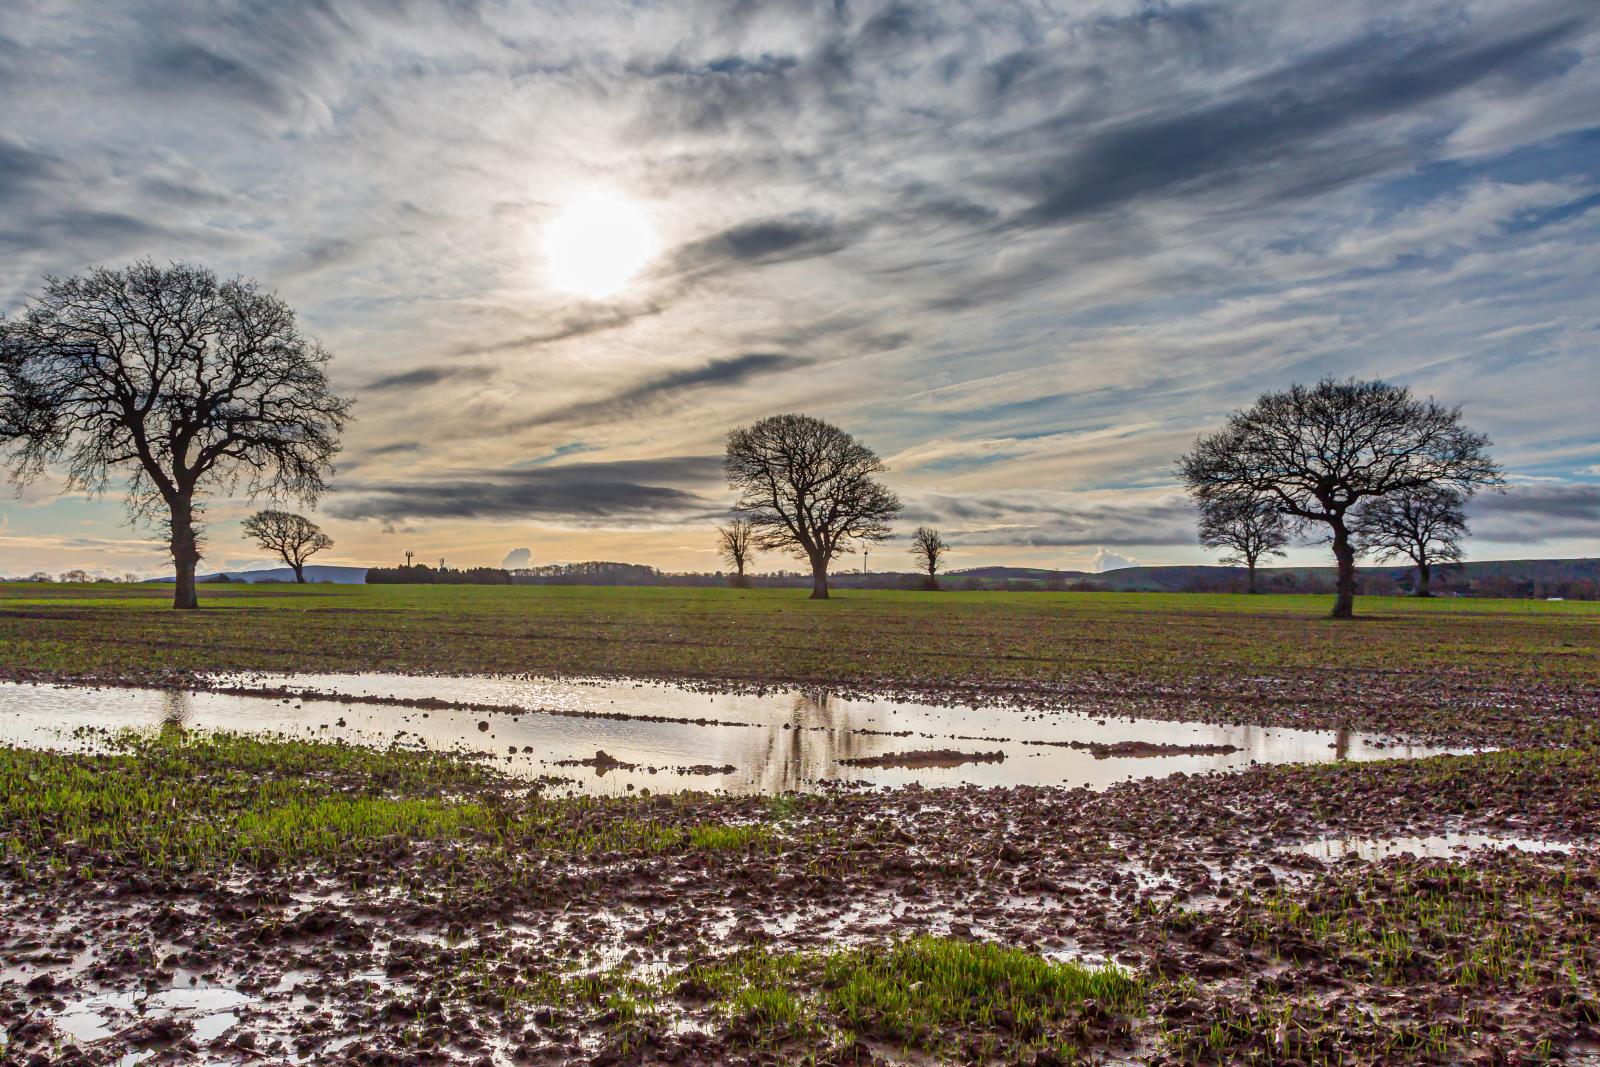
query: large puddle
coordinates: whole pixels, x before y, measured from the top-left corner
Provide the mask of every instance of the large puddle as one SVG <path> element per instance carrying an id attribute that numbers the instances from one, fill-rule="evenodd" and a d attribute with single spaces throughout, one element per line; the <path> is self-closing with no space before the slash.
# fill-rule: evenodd
<path id="1" fill-rule="evenodd" d="M 1463 750 L 1388 744 L 1356 733 L 1218 725 L 1006 708 L 936 706 L 895 699 L 843 698 L 825 691 L 795 690 L 723 695 L 663 684 L 492 677 L 300 674 L 218 678 L 217 685 L 339 695 L 356 700 L 0 683 L 0 744 L 71 749 L 95 745 L 97 730 L 181 726 L 487 754 L 506 772 L 528 778 L 561 777 L 568 788 L 594 793 L 699 789 L 761 794 L 810 789 L 830 780 L 882 785 L 1061 785 L 1100 788 L 1134 778 L 1238 769 L 1256 763 L 1296 763 L 1434 755 Z M 360 698 L 431 700 L 519 709 L 423 708 L 358 702 Z"/>

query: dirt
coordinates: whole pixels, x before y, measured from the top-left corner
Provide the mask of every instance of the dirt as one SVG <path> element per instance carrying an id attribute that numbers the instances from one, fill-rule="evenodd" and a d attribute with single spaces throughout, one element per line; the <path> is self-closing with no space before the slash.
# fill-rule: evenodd
<path id="1" fill-rule="evenodd" d="M 948 749 L 929 749 L 882 754 L 868 757 L 844 758 L 837 760 L 841 765 L 890 769 L 920 769 L 949 768 L 978 763 L 996 763 L 1005 761 L 1005 752 L 998 750 L 987 752 L 966 752 Z"/>
<path id="2" fill-rule="evenodd" d="M 1059 747 L 1090 752 L 1097 759 L 1120 757 L 1138 758 L 1189 755 L 1217 755 L 1230 754 L 1242 751 L 1242 747 L 1229 744 L 1181 744 L 1148 742 L 1135 740 L 1110 743 L 1071 741 L 1055 741 L 1027 740 L 1021 744 L 1046 747 Z"/>

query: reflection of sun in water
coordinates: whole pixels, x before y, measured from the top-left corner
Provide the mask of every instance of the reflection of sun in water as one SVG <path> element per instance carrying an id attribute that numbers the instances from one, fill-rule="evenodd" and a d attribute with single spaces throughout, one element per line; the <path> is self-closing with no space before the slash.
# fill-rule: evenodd
<path id="1" fill-rule="evenodd" d="M 551 283 L 558 288 L 587 298 L 606 298 L 620 291 L 656 254 L 659 240 L 648 216 L 637 204 L 612 191 L 594 191 L 569 202 L 544 231 L 544 247 Z"/>

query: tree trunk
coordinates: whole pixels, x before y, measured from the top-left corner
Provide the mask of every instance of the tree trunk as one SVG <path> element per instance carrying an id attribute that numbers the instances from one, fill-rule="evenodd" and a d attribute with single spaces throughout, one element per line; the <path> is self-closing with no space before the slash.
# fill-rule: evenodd
<path id="1" fill-rule="evenodd" d="M 1259 592 L 1257 584 L 1256 564 L 1254 560 L 1247 561 L 1247 593 L 1252 594 L 1256 594 Z"/>
<path id="2" fill-rule="evenodd" d="M 1418 597 L 1432 597 L 1429 585 L 1431 566 L 1424 560 L 1418 564 L 1418 583 L 1414 595 Z"/>
<path id="3" fill-rule="evenodd" d="M 812 566 L 813 574 L 813 589 L 809 599 L 829 599 L 829 593 L 827 575 L 827 561 L 813 560 Z"/>
<path id="4" fill-rule="evenodd" d="M 291 564 L 295 574 L 295 579 L 297 584 L 305 584 L 305 579 L 303 570 L 304 564 Z"/>
<path id="5" fill-rule="evenodd" d="M 189 499 L 181 498 L 171 504 L 171 537 L 170 544 L 175 566 L 175 579 L 173 607 L 177 609 L 198 609 L 196 581 L 196 570 L 200 555 L 193 523 L 192 503 Z"/>
<path id="6" fill-rule="evenodd" d="M 1353 605 L 1355 593 L 1355 552 L 1350 540 L 1348 529 L 1342 520 L 1332 524 L 1332 545 L 1338 568 L 1336 601 L 1331 617 L 1338 619 L 1353 619 Z"/>

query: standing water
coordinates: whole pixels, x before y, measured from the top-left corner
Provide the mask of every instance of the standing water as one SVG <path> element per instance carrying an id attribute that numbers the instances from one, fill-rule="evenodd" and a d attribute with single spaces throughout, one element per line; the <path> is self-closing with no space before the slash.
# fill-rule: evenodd
<path id="1" fill-rule="evenodd" d="M 1110 717 L 1055 710 L 933 705 L 889 698 L 844 698 L 819 689 L 726 694 L 655 683 L 486 676 L 324 675 L 220 676 L 209 681 L 218 687 L 270 691 L 270 695 L 0 683 L 0 743 L 66 749 L 93 747 L 108 729 L 155 729 L 164 724 L 380 746 L 398 745 L 489 756 L 504 772 L 529 779 L 559 777 L 566 788 L 593 793 L 698 789 L 760 794 L 809 789 L 831 780 L 881 785 L 1061 785 L 1100 788 L 1134 778 L 1238 769 L 1256 763 L 1293 763 L 1437 755 L 1450 749 L 1389 744 L 1361 734 Z M 456 707 L 396 706 L 395 700 L 448 702 Z"/>

